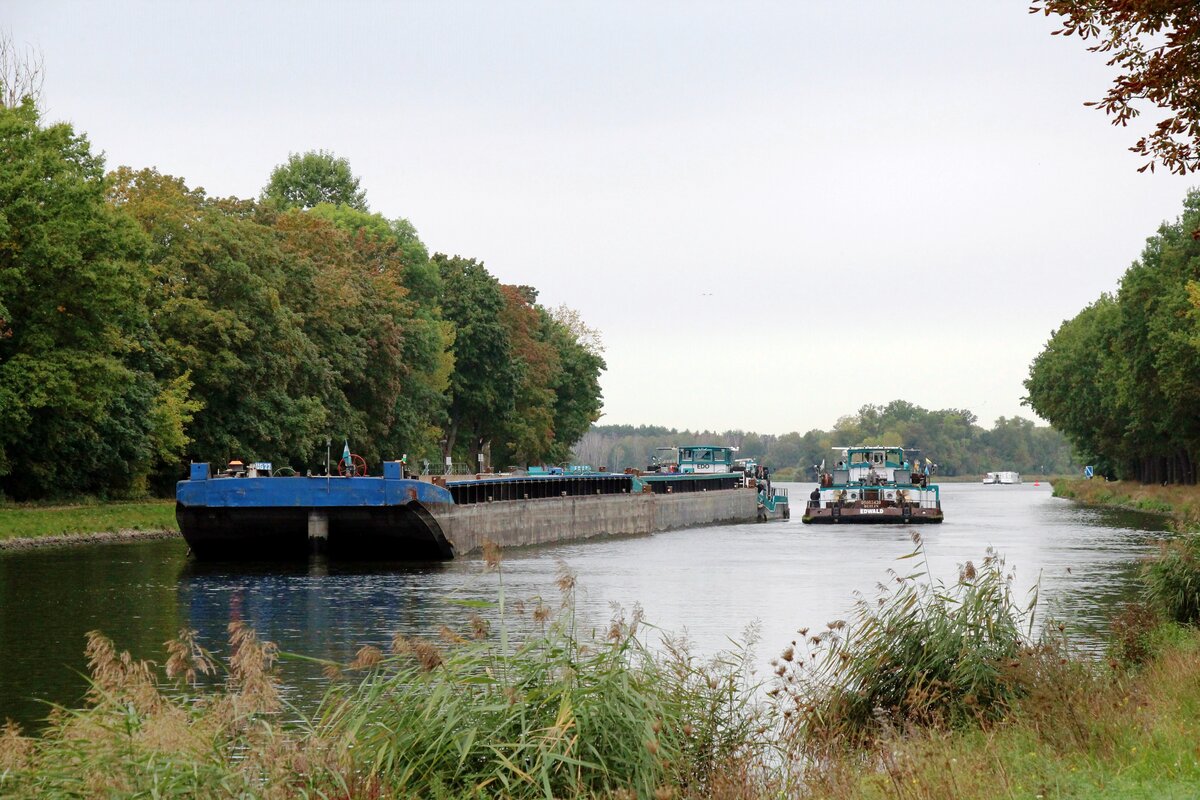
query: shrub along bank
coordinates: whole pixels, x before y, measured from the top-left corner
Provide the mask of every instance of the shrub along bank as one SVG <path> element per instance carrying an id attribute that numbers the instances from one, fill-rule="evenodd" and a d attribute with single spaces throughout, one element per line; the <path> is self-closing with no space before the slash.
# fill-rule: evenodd
<path id="1" fill-rule="evenodd" d="M 979 565 L 965 564 L 951 586 L 931 580 L 918 541 L 910 572 L 895 572 L 877 598 L 864 598 L 848 620 L 832 620 L 822 631 L 804 631 L 781 652 L 766 684 L 752 676 L 745 648 L 702 660 L 677 641 L 648 647 L 653 631 L 635 614 L 618 616 L 598 638 L 576 633 L 573 575 L 561 573 L 562 606 L 506 604 L 498 552 L 485 554 L 498 579 L 497 602 L 479 607 L 464 631 L 443 630 L 438 641 L 396 637 L 388 650 L 364 646 L 351 664 L 325 663 L 330 690 L 315 714 L 288 708 L 274 677 L 279 653 L 242 624 L 233 623 L 224 668 L 185 631 L 170 646 L 165 672 L 130 658 L 97 632 L 89 640 L 92 689 L 85 709 L 54 711 L 44 737 L 28 738 L 11 726 L 0 734 L 0 796 L 362 797 L 831 798 L 1192 797 L 1200 779 L 1200 635 L 1194 627 L 1200 602 L 1155 589 L 1160 561 L 1147 565 L 1145 601 L 1120 615 L 1108 658 L 1083 658 L 1070 651 L 1063 625 L 1035 635 L 1030 606 L 1012 595 L 1003 560 L 989 553 Z M 1169 565 L 1173 584 L 1200 587 L 1196 560 Z"/>
<path id="2" fill-rule="evenodd" d="M 1058 478 L 1053 481 L 1054 496 L 1075 500 L 1088 505 L 1109 506 L 1169 515 L 1177 530 L 1200 531 L 1200 486 L 1171 484 L 1165 485 L 1140 483 L 1135 481 L 1109 481 L 1099 478 L 1089 480 L 1074 478 Z"/>

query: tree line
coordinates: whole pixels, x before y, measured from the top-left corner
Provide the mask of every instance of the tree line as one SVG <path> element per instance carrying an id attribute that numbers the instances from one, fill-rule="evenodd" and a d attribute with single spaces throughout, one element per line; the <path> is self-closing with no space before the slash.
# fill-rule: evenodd
<path id="1" fill-rule="evenodd" d="M 259 199 L 217 198 L 175 176 L 124 166 L 106 174 L 104 158 L 70 124 L 46 124 L 31 98 L 0 108 L 0 493 L 17 500 L 76 495 L 126 496 L 169 489 L 189 460 L 221 462 L 234 457 L 322 471 L 327 438 L 335 439 L 335 459 L 343 438 L 371 464 L 407 453 L 411 465 L 450 457 L 473 465 L 481 452 L 495 465 L 563 460 L 601 411 L 599 375 L 605 366 L 597 335 L 570 308 L 547 309 L 532 286 L 503 286 L 478 259 L 429 253 L 410 222 L 373 213 L 347 162 L 323 151 L 293 156 L 273 172 Z"/>
<path id="2" fill-rule="evenodd" d="M 1163 224 L 1148 240 L 1140 256 L 1123 275 L 1116 293 L 1106 293 L 1058 328 L 1032 364 L 1026 385 L 1029 405 L 1070 438 L 1083 458 L 1107 476 L 1150 482 L 1196 483 L 1200 441 L 1200 262 L 1200 190 L 1188 192 L 1180 218 Z"/>
<path id="3" fill-rule="evenodd" d="M 831 462 L 834 447 L 879 444 L 917 449 L 938 465 L 938 473 L 948 476 L 979 475 L 987 471 L 1012 470 L 1027 473 L 1057 474 L 1075 471 L 1070 444 L 1060 432 L 1021 417 L 999 418 L 990 430 L 979 425 L 976 416 L 966 409 L 929 410 L 899 399 L 884 405 L 863 405 L 857 413 L 841 417 L 831 430 L 814 430 L 773 435 L 733 430 L 724 432 L 679 430 L 660 426 L 594 425 L 575 448 L 583 462 L 617 471 L 630 467 L 645 467 L 655 448 L 692 444 L 713 444 L 739 447 L 738 457 L 754 458 L 771 467 L 779 477 L 812 480 L 814 465 Z"/>

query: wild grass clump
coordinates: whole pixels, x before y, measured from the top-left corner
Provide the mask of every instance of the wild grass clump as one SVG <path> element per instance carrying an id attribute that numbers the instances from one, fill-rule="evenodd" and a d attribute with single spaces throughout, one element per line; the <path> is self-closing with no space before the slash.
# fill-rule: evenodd
<path id="1" fill-rule="evenodd" d="M 342 782 L 326 742 L 308 735 L 303 727 L 282 725 L 274 672 L 275 649 L 238 622 L 230 625 L 230 654 L 224 687 L 216 692 L 197 693 L 185 682 L 217 669 L 212 657 L 195 643 L 194 633 L 186 630 L 169 647 L 171 654 L 164 677 L 151 662 L 136 660 L 98 632 L 88 634 L 90 685 L 86 707 L 79 709 L 54 708 L 42 737 L 24 738 L 11 724 L 0 737 L 0 795 L 6 798 L 61 797 L 240 797 L 289 798 L 317 786 L 335 790 Z"/>
<path id="2" fill-rule="evenodd" d="M 1173 540 L 1161 543 L 1158 555 L 1144 563 L 1141 575 L 1143 600 L 1151 607 L 1161 612 L 1166 619 L 1182 624 L 1193 625 L 1200 621 L 1200 535 L 1186 534 Z"/>
<path id="3" fill-rule="evenodd" d="M 759 723 L 748 678 L 746 650 L 705 661 L 691 655 L 684 643 L 668 642 L 664 653 L 649 650 L 639 632 L 644 626 L 639 612 L 614 618 L 603 640 L 581 641 L 573 632 L 573 600 L 567 595 L 562 612 L 543 631 L 507 653 L 488 638 L 442 644 L 397 637 L 389 654 L 375 663 L 366 681 L 335 690 L 324 702 L 317 725 L 323 736 L 342 743 L 344 760 L 354 775 L 372 775 L 386 796 L 478 795 L 504 797 L 670 796 L 676 791 L 705 796 L 727 770 L 761 754 L 767 744 L 754 733 Z"/>
<path id="4" fill-rule="evenodd" d="M 1026 693 L 1031 676 L 1017 669 L 1040 652 L 1028 638 L 1033 604 L 1019 606 L 1012 593 L 1010 575 L 1004 575 L 1003 561 L 990 550 L 978 568 L 968 561 L 952 587 L 931 579 L 928 569 L 904 576 L 891 572 L 892 586 L 880 585 L 880 596 L 872 601 L 860 595 L 851 622 L 834 621 L 818 634 L 803 630 L 804 643 L 785 650 L 782 663 L 777 664 L 777 698 L 783 698 L 785 716 L 794 723 L 796 736 L 810 752 L 867 746 L 886 731 L 913 728 L 952 728 L 968 722 L 995 721 L 1008 713 L 1016 699 Z M 908 557 L 923 556 L 919 537 L 913 536 L 918 548 Z"/>
<path id="5" fill-rule="evenodd" d="M 705 660 L 693 655 L 684 641 L 667 639 L 661 649 L 646 645 L 650 630 L 638 610 L 617 614 L 600 636 L 579 636 L 574 615 L 574 575 L 561 572 L 562 603 L 554 611 L 540 601 L 505 611 L 501 602 L 489 605 L 490 620 L 474 615 L 463 631 L 444 629 L 438 641 L 396 636 L 388 650 L 364 645 L 350 664 L 324 662 L 331 689 L 313 715 L 285 706 L 274 670 L 279 653 L 242 624 L 230 625 L 229 649 L 223 665 L 187 631 L 169 644 L 165 671 L 120 651 L 98 632 L 87 637 L 91 688 L 84 709 L 55 709 L 41 738 L 23 737 L 14 725 L 0 727 L 0 797 L 174 797 L 265 798 L 307 796 L 341 798 L 757 797 L 769 793 L 772 738 L 763 735 L 769 722 L 756 701 L 747 647 Z M 499 573 L 500 553 L 491 550 L 487 562 Z M 194 682 L 221 685 L 201 691 Z"/>

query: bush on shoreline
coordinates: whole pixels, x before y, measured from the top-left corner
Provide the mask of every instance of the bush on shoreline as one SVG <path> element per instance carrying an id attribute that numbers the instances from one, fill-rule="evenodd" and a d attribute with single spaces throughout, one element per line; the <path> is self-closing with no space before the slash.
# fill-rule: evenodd
<path id="1" fill-rule="evenodd" d="M 1090 480 L 1075 478 L 1058 478 L 1053 481 L 1054 496 L 1077 501 L 1087 505 L 1108 506 L 1168 515 L 1178 530 L 1200 530 L 1200 487 L 1192 485 L 1171 485 L 1143 484 L 1131 481 L 1107 481 L 1099 477 Z"/>

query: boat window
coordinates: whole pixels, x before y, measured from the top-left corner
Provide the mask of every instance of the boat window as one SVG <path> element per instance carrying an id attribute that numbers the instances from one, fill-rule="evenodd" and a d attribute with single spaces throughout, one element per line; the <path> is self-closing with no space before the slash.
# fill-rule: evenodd
<path id="1" fill-rule="evenodd" d="M 713 455 L 711 450 L 701 449 L 696 452 L 696 461 L 712 461 L 712 457 Z"/>

